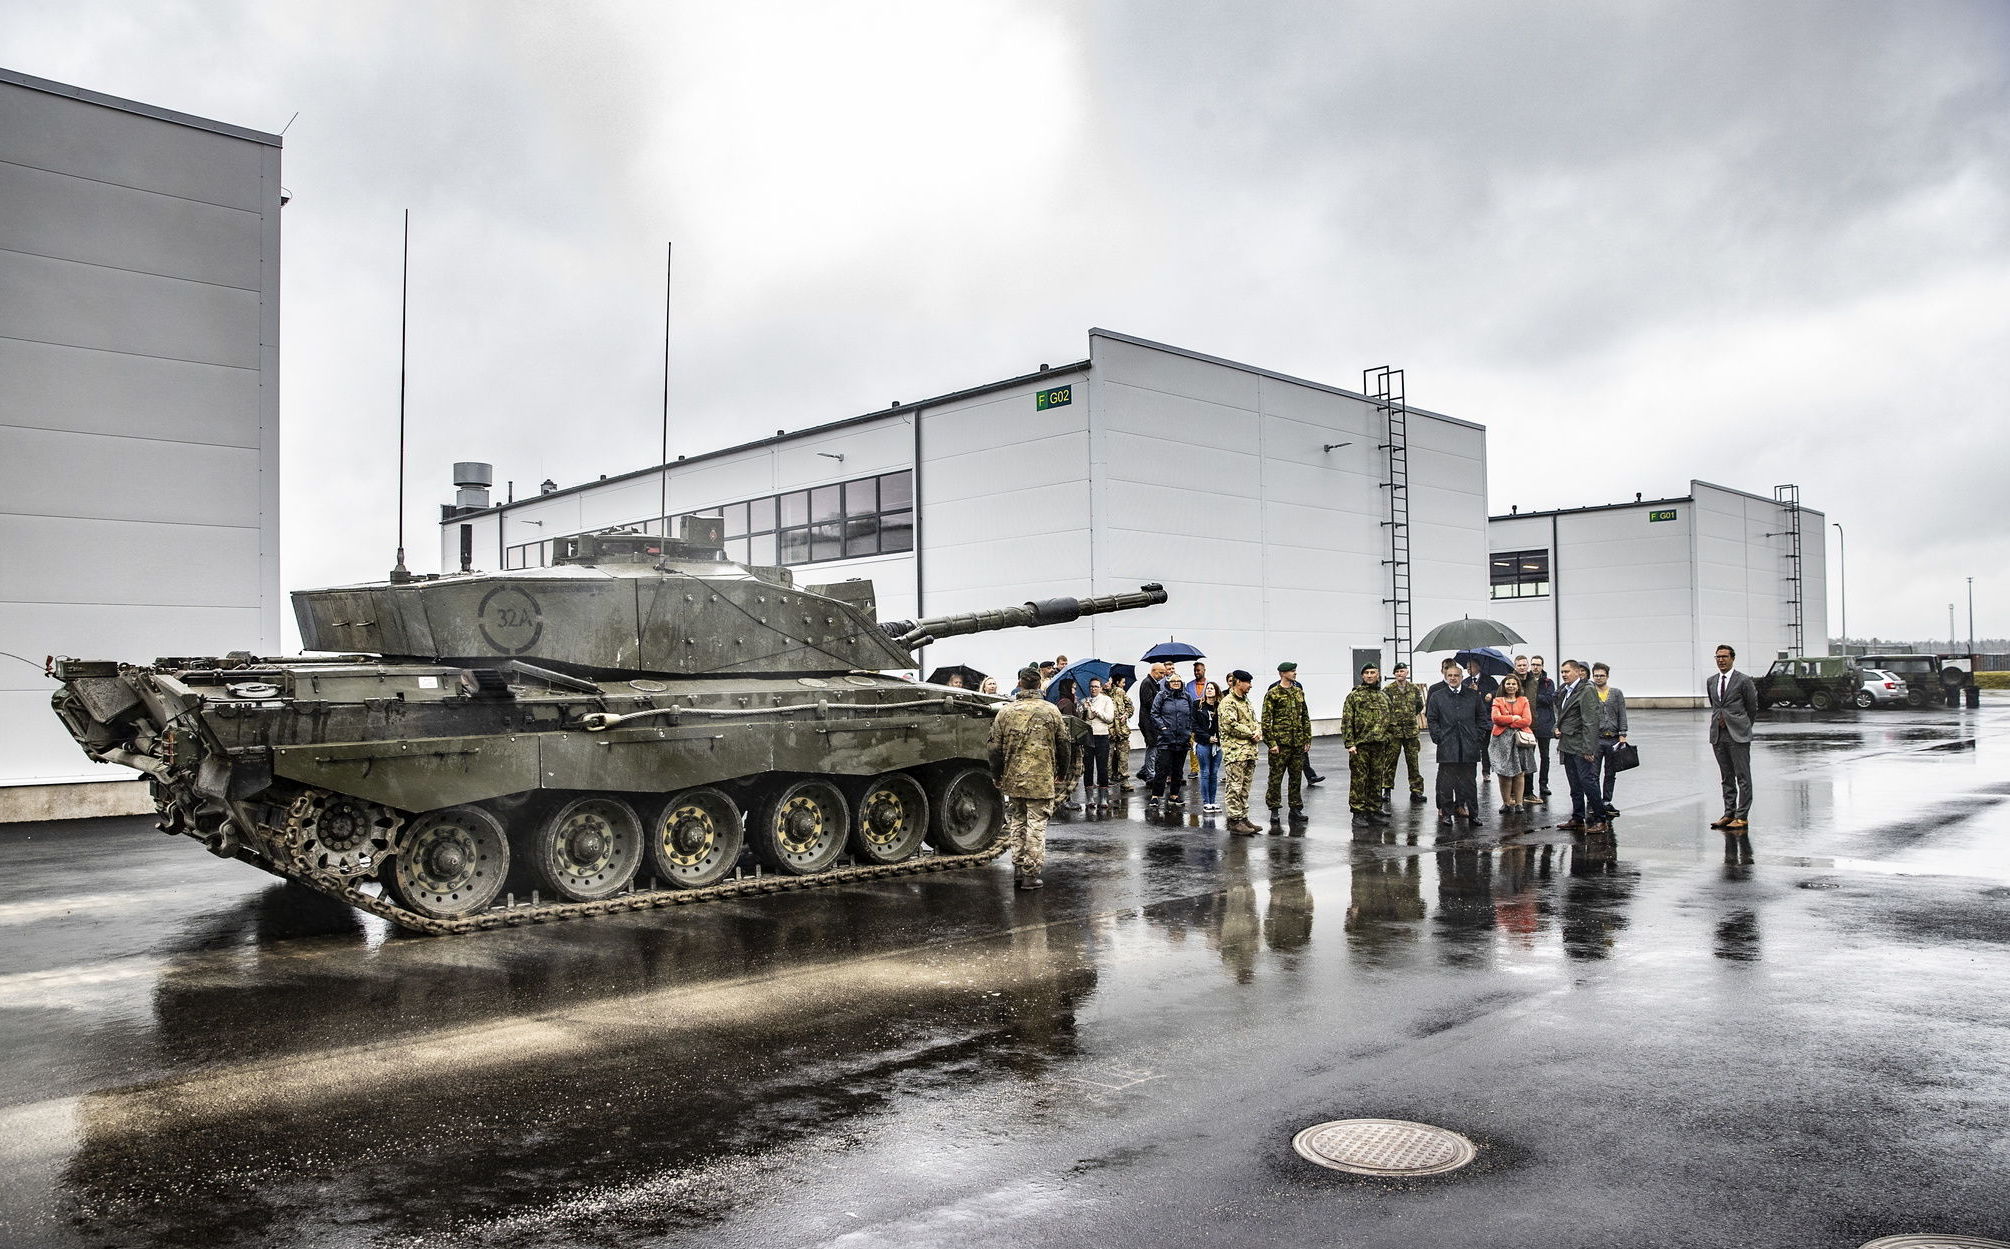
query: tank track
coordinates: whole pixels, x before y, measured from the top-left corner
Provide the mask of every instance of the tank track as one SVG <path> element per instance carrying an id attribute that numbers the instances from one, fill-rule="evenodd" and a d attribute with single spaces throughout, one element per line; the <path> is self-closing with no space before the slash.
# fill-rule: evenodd
<path id="1" fill-rule="evenodd" d="M 507 905 L 456 919 L 439 919 L 418 914 L 378 895 L 363 892 L 356 884 L 293 870 L 240 846 L 233 857 L 412 931 L 430 936 L 444 936 L 697 904 L 747 896 L 809 890 L 850 883 L 957 870 L 994 861 L 1008 850 L 1003 839 L 984 850 L 969 854 L 922 854 L 899 863 L 851 865 L 805 875 L 757 872 L 700 888 L 635 890 L 592 902 L 550 902 Z"/>

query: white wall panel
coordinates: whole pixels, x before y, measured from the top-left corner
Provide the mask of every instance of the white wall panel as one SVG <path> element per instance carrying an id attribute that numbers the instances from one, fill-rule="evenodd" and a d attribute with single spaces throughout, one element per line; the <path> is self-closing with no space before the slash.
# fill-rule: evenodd
<path id="1" fill-rule="evenodd" d="M 1259 457 L 1243 451 L 1223 450 L 1167 432 L 1155 436 L 1114 429 L 1106 434 L 1108 480 L 1117 481 L 1175 483 L 1240 495 L 1247 493 L 1259 465 Z"/>
<path id="2" fill-rule="evenodd" d="M 1245 453 L 1255 446 L 1258 418 L 1254 411 L 1162 391 L 1121 384 L 1106 384 L 1098 393 L 1097 419 L 1110 431 L 1153 441 L 1170 438 L 1189 446 L 1206 448 L 1219 452 Z M 1112 468 L 1125 461 L 1122 455 L 1112 460 Z"/>
<path id="3" fill-rule="evenodd" d="M 255 291 L 260 288 L 260 214 L 254 210 L 230 208 L 123 187 L 0 161 L 0 203 L 8 206 L 0 216 L 0 249 Z"/>
<path id="4" fill-rule="evenodd" d="M 975 495 L 961 494 L 945 497 L 927 507 L 926 522 L 928 549 L 946 548 L 997 537 L 1000 511 L 1012 513 L 1015 534 L 1048 533 L 1085 534 L 1089 524 L 1089 502 L 1085 486 L 1079 481 L 1024 489 L 995 491 Z"/>
<path id="5" fill-rule="evenodd" d="M 8 294 L 0 303 L 0 336 L 251 369 L 259 369 L 259 293 L 18 253 L 0 251 L 0 288 Z"/>
<path id="6" fill-rule="evenodd" d="M 259 373 L 252 370 L 0 338 L 0 424 L 86 433 L 133 435 L 161 440 L 257 448 L 259 444 Z"/>
<path id="7" fill-rule="evenodd" d="M 1262 507 L 1255 498 L 1169 482 L 1157 483 L 1111 480 L 1107 488 L 1107 524 L 1121 528 L 1195 537 L 1216 536 L 1253 541 L 1263 533 Z"/>
<path id="8" fill-rule="evenodd" d="M 0 511 L 19 514 L 256 527 L 260 521 L 258 497 L 243 484 L 258 479 L 259 459 L 256 449 L 0 426 Z"/>
<path id="9" fill-rule="evenodd" d="M 127 604 L 174 606 L 241 606 L 259 602 L 258 529 L 8 515 L 0 514 L 0 548 L 8 551 L 9 572 L 0 591 L 11 602 Z M 191 569 L 203 569 L 203 576 L 191 576 Z"/>
<path id="10" fill-rule="evenodd" d="M 1104 541 L 1102 566 L 1098 568 L 1097 594 L 1133 588 L 1140 583 L 1178 576 L 1203 584 L 1210 581 L 1247 588 L 1261 588 L 1263 545 L 1254 539 L 1182 537 L 1172 541 L 1162 532 L 1111 525 L 1099 528 Z"/>
<path id="11" fill-rule="evenodd" d="M 1050 582 L 1077 586 L 1071 593 L 1081 593 L 1088 581 L 1086 551 L 1078 533 L 1020 535 L 1016 534 L 939 549 L 930 542 L 925 554 L 926 612 L 932 615 L 942 611 L 934 596 L 936 591 L 989 590 L 998 601 L 1020 602 L 1027 596 L 1026 586 Z"/>

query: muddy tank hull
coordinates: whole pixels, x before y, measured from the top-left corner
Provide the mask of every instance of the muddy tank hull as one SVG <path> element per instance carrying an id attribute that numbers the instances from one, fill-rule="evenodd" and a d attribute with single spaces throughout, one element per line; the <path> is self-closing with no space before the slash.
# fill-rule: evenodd
<path id="1" fill-rule="evenodd" d="M 88 750 L 149 774 L 163 831 L 195 837 L 216 853 L 307 884 L 414 930 L 437 933 L 651 907 L 988 862 L 1001 820 L 984 757 L 996 698 L 872 673 L 790 678 L 634 678 L 603 681 L 375 660 L 242 659 L 132 666 L 65 660 L 54 709 Z"/>

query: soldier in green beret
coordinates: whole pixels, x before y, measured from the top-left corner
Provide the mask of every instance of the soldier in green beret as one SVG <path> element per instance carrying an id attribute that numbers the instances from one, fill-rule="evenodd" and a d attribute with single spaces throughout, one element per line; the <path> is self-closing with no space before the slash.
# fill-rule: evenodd
<path id="1" fill-rule="evenodd" d="M 1297 663 L 1285 660 L 1278 665 L 1279 680 L 1265 693 L 1262 715 L 1262 732 L 1269 749 L 1266 797 L 1273 827 L 1279 823 L 1279 809 L 1285 778 L 1289 778 L 1288 794 L 1291 818 L 1301 820 L 1304 816 L 1302 791 L 1304 772 L 1312 734 L 1309 714 L 1303 690 L 1297 684 Z"/>

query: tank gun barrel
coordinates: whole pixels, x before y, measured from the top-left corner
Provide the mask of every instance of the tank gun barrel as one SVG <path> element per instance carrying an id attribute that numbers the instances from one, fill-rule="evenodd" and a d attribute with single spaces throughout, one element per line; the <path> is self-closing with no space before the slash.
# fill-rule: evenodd
<path id="1" fill-rule="evenodd" d="M 1150 607 L 1167 602 L 1167 593 L 1159 583 L 1148 583 L 1137 591 L 1087 598 L 1060 597 L 1027 602 L 1019 605 L 922 619 L 882 622 L 883 631 L 898 645 L 911 649 L 948 637 L 1020 627 L 1033 627 L 1070 622 L 1085 616 Z"/>

